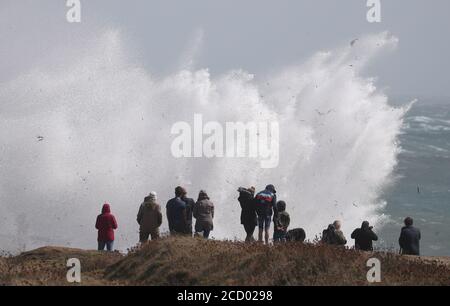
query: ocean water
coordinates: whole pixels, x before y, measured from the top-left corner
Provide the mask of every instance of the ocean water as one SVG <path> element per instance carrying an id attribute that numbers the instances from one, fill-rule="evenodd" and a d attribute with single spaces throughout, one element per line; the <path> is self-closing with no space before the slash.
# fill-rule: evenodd
<path id="1" fill-rule="evenodd" d="M 398 164 L 393 171 L 397 181 L 381 195 L 387 202 L 386 213 L 390 215 L 390 220 L 381 231 L 383 242 L 379 245 L 390 248 L 398 248 L 397 240 L 404 217 L 411 216 L 415 221 L 416 226 L 422 230 L 422 237 L 421 250 L 424 255 L 450 255 L 450 239 L 448 239 L 450 232 L 450 170 L 450 99 L 422 97 L 416 102 L 406 114 L 399 140 L 402 149 L 398 157 Z"/>

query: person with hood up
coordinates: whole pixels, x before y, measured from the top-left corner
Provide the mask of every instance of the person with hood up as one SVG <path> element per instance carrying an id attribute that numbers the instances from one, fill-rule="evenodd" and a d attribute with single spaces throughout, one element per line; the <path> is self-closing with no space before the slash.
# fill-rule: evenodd
<path id="1" fill-rule="evenodd" d="M 105 203 L 102 208 L 102 213 L 97 216 L 95 227 L 98 231 L 98 250 L 103 251 L 106 245 L 107 251 L 112 251 L 113 249 L 115 237 L 114 236 L 114 230 L 118 228 L 117 222 L 115 218 L 111 213 L 110 205 L 107 203 Z"/>
<path id="2" fill-rule="evenodd" d="M 140 206 L 137 216 L 137 222 L 140 226 L 139 239 L 140 243 L 144 243 L 148 241 L 149 237 L 153 240 L 159 239 L 160 235 L 159 232 L 159 228 L 162 223 L 162 215 L 160 206 L 157 202 L 157 194 L 153 191 L 145 198 L 143 203 Z"/>
<path id="3" fill-rule="evenodd" d="M 241 187 L 238 189 L 239 195 L 238 200 L 240 204 L 241 208 L 241 224 L 243 225 L 247 235 L 245 241 L 247 242 L 251 242 L 255 241 L 253 236 L 257 223 L 257 217 L 255 207 L 254 192 L 255 194 L 255 187 L 245 188 Z"/>
<path id="4" fill-rule="evenodd" d="M 359 228 L 355 229 L 351 235 L 351 238 L 355 240 L 355 250 L 369 251 L 373 251 L 373 241 L 377 241 L 378 240 L 378 236 L 373 232 L 373 227 L 369 225 L 369 221 L 364 221 L 361 226 L 361 228 Z"/>
<path id="5" fill-rule="evenodd" d="M 214 208 L 214 204 L 210 201 L 209 197 L 205 191 L 201 190 L 199 193 L 198 199 L 194 206 L 193 215 L 196 220 L 195 229 L 196 234 L 203 232 L 203 237 L 208 240 L 210 233 L 213 229 Z"/>
<path id="6" fill-rule="evenodd" d="M 166 211 L 168 222 L 169 228 L 171 235 L 182 235 L 186 233 L 186 203 L 182 199 L 182 197 L 185 193 L 184 187 L 179 186 L 175 188 L 175 197 L 168 201 L 166 205 Z"/>
<path id="7" fill-rule="evenodd" d="M 274 186 L 270 184 L 266 186 L 266 188 L 255 196 L 255 205 L 256 211 L 258 218 L 258 229 L 259 227 L 258 240 L 259 242 L 263 242 L 263 231 L 265 234 L 265 243 L 268 244 L 269 242 L 269 235 L 270 225 L 272 221 L 272 216 L 274 216 L 274 221 L 277 217 L 277 210 L 276 205 L 277 201 L 276 194 L 276 190 Z"/>
<path id="8" fill-rule="evenodd" d="M 399 239 L 400 249 L 400 253 L 404 255 L 411 255 L 420 256 L 420 245 L 421 233 L 419 229 L 413 226 L 413 220 L 411 217 L 407 217 L 404 221 L 405 226 L 401 229 L 401 233 Z"/>
<path id="9" fill-rule="evenodd" d="M 278 213 L 276 218 L 274 218 L 274 228 L 273 241 L 276 242 L 285 242 L 287 238 L 286 236 L 287 234 L 287 230 L 290 224 L 290 216 L 286 211 L 286 203 L 283 201 L 278 201 L 277 204 L 277 211 Z"/>

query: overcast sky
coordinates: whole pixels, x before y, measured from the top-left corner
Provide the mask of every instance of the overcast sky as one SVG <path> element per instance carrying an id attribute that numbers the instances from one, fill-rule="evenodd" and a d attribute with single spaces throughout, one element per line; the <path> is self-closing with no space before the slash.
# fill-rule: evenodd
<path id="1" fill-rule="evenodd" d="M 0 82 L 16 77 L 44 59 L 58 61 L 58 51 L 71 46 L 71 42 L 82 39 L 89 34 L 105 28 L 119 28 L 145 68 L 155 73 L 168 73 L 176 69 L 182 55 L 202 29 L 204 41 L 197 64 L 198 68 L 208 67 L 213 74 L 237 68 L 242 68 L 256 74 L 269 74 L 271 70 L 304 60 L 318 50 L 332 49 L 364 34 L 388 30 L 400 39 L 399 49 L 376 63 L 370 72 L 379 78 L 378 85 L 388 88 L 388 93 L 417 95 L 450 96 L 450 57 L 450 0 L 408 0 L 382 1 L 382 22 L 378 24 L 368 23 L 366 19 L 366 0 L 312 0 L 308 1 L 290 0 L 161 0 L 157 1 L 141 0 L 82 0 L 82 24 L 69 24 L 65 18 L 67 10 L 64 0 L 0 0 Z"/>

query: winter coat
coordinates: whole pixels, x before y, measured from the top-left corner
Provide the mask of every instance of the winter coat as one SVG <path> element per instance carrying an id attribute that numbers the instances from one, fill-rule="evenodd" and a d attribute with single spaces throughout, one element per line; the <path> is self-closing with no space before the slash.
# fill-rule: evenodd
<path id="1" fill-rule="evenodd" d="M 111 214 L 110 205 L 108 204 L 104 204 L 102 210 L 102 214 L 98 215 L 96 222 L 95 228 L 98 230 L 98 241 L 103 242 L 107 242 L 114 241 L 114 231 L 118 226 L 115 217 Z"/>
<path id="2" fill-rule="evenodd" d="M 167 202 L 166 211 L 170 232 L 185 233 L 186 229 L 186 205 L 184 201 L 179 197 L 175 197 Z"/>
<path id="3" fill-rule="evenodd" d="M 154 199 L 147 197 L 141 205 L 137 217 L 137 221 L 140 226 L 140 231 L 144 233 L 152 233 L 161 226 L 162 222 L 162 215 L 160 205 L 154 201 Z"/>
<path id="4" fill-rule="evenodd" d="M 276 194 L 268 190 L 264 190 L 260 192 L 255 196 L 255 203 L 256 211 L 258 216 L 266 217 L 274 215 L 276 219 L 277 211 L 277 206 L 276 208 L 277 199 Z"/>
<path id="5" fill-rule="evenodd" d="M 402 254 L 409 255 L 415 255 L 419 256 L 420 254 L 420 244 L 421 234 L 420 230 L 412 226 L 406 226 L 401 229 L 401 232 L 399 240 L 400 247 L 402 251 Z"/>
<path id="6" fill-rule="evenodd" d="M 378 240 L 378 236 L 373 232 L 371 228 L 356 228 L 351 235 L 351 239 L 355 239 L 355 249 L 365 251 L 373 251 L 373 246 L 372 241 L 376 241 Z"/>
<path id="7" fill-rule="evenodd" d="M 257 217 L 256 213 L 254 197 L 252 193 L 249 190 L 241 188 L 243 189 L 240 189 L 240 194 L 238 200 L 240 204 L 242 210 L 241 211 L 241 224 L 246 225 L 252 226 L 253 225 L 257 226 Z"/>
<path id="8" fill-rule="evenodd" d="M 276 227 L 277 230 L 287 231 L 288 226 L 289 228 L 290 222 L 290 215 L 285 211 L 279 211 L 277 216 L 274 221 L 274 223 Z"/>
<path id="9" fill-rule="evenodd" d="M 196 232 L 200 232 L 206 230 L 213 230 L 214 207 L 214 205 L 209 199 L 208 195 L 200 195 L 198 200 L 195 204 L 193 212 L 193 216 L 195 217 L 196 221 L 195 228 Z"/>

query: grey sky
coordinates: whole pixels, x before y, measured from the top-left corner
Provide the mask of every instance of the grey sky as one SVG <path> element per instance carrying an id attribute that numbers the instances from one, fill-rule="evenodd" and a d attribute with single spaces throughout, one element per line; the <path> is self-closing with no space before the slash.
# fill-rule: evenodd
<path id="1" fill-rule="evenodd" d="M 155 73 L 165 73 L 176 69 L 182 55 L 199 28 L 204 30 L 204 44 L 196 67 L 208 67 L 212 73 L 220 73 L 231 69 L 242 68 L 253 73 L 268 73 L 272 70 L 305 59 L 318 50 L 331 49 L 363 34 L 388 30 L 400 39 L 399 49 L 376 63 L 370 72 L 379 78 L 378 85 L 388 88 L 390 94 L 404 94 L 442 96 L 450 96 L 450 62 L 448 58 L 450 51 L 449 33 L 450 25 L 450 2 L 446 0 L 408 0 L 382 1 L 382 24 L 369 24 L 365 18 L 367 9 L 365 0 L 316 0 L 312 1 L 284 0 L 232 0 L 222 1 L 200 0 L 166 0 L 162 1 L 134 0 L 127 1 L 113 0 L 82 0 L 82 24 L 68 24 L 65 19 L 66 10 L 65 0 L 1 0 L 0 5 L 0 81 L 6 81 L 33 67 L 36 62 L 58 61 L 58 52 L 70 46 L 73 41 L 83 39 L 85 34 L 103 28 L 119 28 L 144 66 Z"/>

